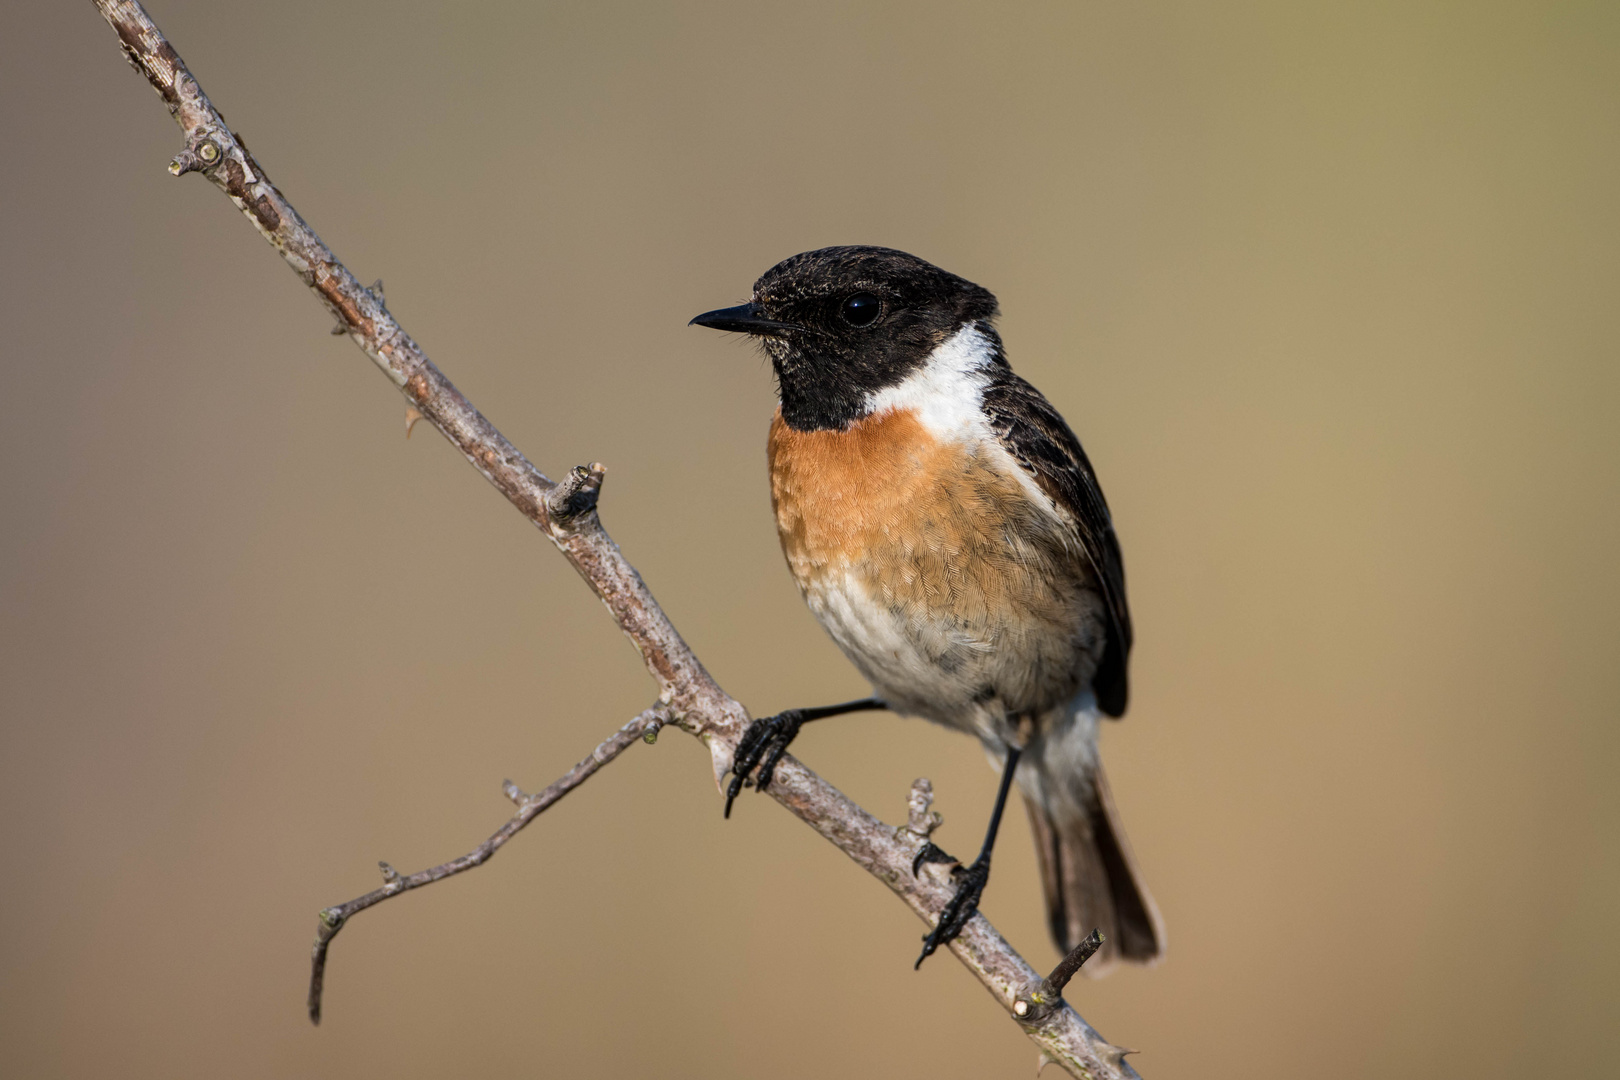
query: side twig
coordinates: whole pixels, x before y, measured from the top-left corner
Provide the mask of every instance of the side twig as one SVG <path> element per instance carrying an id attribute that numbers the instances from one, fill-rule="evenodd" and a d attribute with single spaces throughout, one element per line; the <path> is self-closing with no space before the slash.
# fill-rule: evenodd
<path id="1" fill-rule="evenodd" d="M 717 789 L 748 721 L 747 711 L 719 687 L 677 632 L 640 577 L 601 525 L 596 507 L 603 471 L 600 466 L 575 470 L 559 485 L 542 474 L 456 389 L 387 310 L 379 290 L 364 287 L 299 216 L 207 98 L 174 49 L 136 0 L 92 0 L 117 34 L 128 62 L 153 86 L 182 130 L 186 143 L 169 168 L 177 175 L 198 171 L 224 192 L 323 303 L 349 336 L 406 396 L 408 427 L 417 415 L 433 424 L 485 478 L 556 545 L 591 587 L 638 651 L 658 687 L 658 700 L 672 724 L 699 738 L 709 749 Z M 907 827 L 888 827 L 788 755 L 778 765 L 768 793 L 892 890 L 930 925 L 953 893 L 949 882 L 929 871 L 914 877 L 910 866 L 925 837 Z M 1122 1056 L 1061 999 L 1049 1013 L 1020 1025 L 1043 1055 L 1077 1077 L 1117 1080 L 1138 1076 Z M 948 947 L 1009 1014 L 1042 983 L 1035 971 L 979 913 Z M 390 877 L 378 892 L 393 895 L 407 889 Z M 325 912 L 318 933 L 329 933 Z"/>
<path id="2" fill-rule="evenodd" d="M 1063 989 L 1084 964 L 1094 955 L 1104 942 L 1104 936 L 1098 928 L 1094 930 L 1064 957 L 1047 977 L 1015 1001 L 1013 1011 L 1015 1017 L 1027 1023 L 1037 1021 L 1047 1015 L 1061 1003 Z"/>
<path id="3" fill-rule="evenodd" d="M 656 707 L 643 712 L 599 745 L 591 754 L 543 790 L 529 796 L 508 779 L 503 785 L 503 792 L 520 808 L 501 828 L 471 852 L 456 859 L 410 875 L 400 875 L 388 862 L 378 862 L 385 885 L 348 902 L 322 909 L 312 954 L 311 976 L 307 1001 L 309 1017 L 314 1024 L 320 1023 L 326 962 L 330 943 L 353 916 L 392 897 L 480 866 L 526 825 L 640 739 L 653 738 L 663 723 L 663 713 Z"/>

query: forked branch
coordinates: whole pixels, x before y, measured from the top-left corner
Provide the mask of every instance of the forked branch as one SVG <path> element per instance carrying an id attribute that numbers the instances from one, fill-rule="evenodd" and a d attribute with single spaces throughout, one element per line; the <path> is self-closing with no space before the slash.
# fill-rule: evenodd
<path id="1" fill-rule="evenodd" d="M 388 312 L 380 290 L 366 289 L 306 224 L 229 127 L 140 4 L 131 0 L 93 0 L 117 34 L 130 64 L 151 83 L 181 128 L 185 142 L 169 169 L 177 175 L 198 171 L 223 191 L 331 312 L 343 330 L 404 393 L 410 410 L 435 425 L 481 474 L 552 540 L 596 593 L 640 654 L 657 685 L 660 717 L 704 741 L 711 753 L 716 785 L 728 769 L 749 714 L 718 686 L 692 653 L 601 524 L 595 506 L 604 471 L 598 466 L 573 470 L 560 484 L 545 477 L 451 384 Z M 931 826 L 925 790 L 913 790 L 911 824 L 897 828 L 885 825 L 788 755 L 776 769 L 768 793 L 890 888 L 930 925 L 953 892 L 947 877 L 931 871 L 913 877 L 911 865 Z M 1118 1080 L 1138 1075 L 1123 1059 L 1125 1051 L 1106 1042 L 1065 1003 L 1044 993 L 1048 985 L 979 914 L 948 947 L 1050 1059 L 1079 1077 Z M 483 846 L 462 859 L 406 878 L 390 872 L 382 889 L 322 914 L 316 948 L 317 968 L 336 929 L 355 912 L 410 889 L 478 865 L 541 810 L 527 805 Z M 642 714 L 601 748 L 557 784 L 548 806 L 633 741 Z M 1045 999 L 1037 1011 L 1028 1007 L 1036 994 Z"/>
<path id="2" fill-rule="evenodd" d="M 563 776 L 539 792 L 527 795 L 510 780 L 503 783 L 503 792 L 519 809 L 503 826 L 471 852 L 456 859 L 410 875 L 400 875 L 388 862 L 378 862 L 384 882 L 383 886 L 350 901 L 322 909 L 312 956 L 310 985 L 307 999 L 308 1015 L 314 1024 L 320 1023 L 326 961 L 330 943 L 353 915 L 395 896 L 482 865 L 527 824 L 639 740 L 651 741 L 664 723 L 662 710 L 655 708 L 647 710 L 627 723 Z"/>

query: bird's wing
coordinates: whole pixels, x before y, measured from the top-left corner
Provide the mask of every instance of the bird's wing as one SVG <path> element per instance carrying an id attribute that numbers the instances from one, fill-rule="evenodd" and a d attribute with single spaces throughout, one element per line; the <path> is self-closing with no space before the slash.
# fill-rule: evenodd
<path id="1" fill-rule="evenodd" d="M 983 394 L 983 409 L 1002 446 L 1030 473 L 1074 531 L 1080 551 L 1089 562 L 1102 591 L 1109 620 L 1108 638 L 1093 684 L 1100 709 L 1109 716 L 1122 716 L 1128 700 L 1127 660 L 1133 637 L 1126 597 L 1123 562 L 1108 506 L 1081 444 L 1056 409 L 1034 387 L 1007 368 L 997 366 Z"/>

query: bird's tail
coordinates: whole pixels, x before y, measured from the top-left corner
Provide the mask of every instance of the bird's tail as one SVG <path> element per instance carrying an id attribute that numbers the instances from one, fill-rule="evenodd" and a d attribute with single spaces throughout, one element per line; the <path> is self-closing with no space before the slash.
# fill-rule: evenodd
<path id="1" fill-rule="evenodd" d="M 1091 976 L 1105 975 L 1117 962 L 1154 963 L 1164 952 L 1164 928 L 1155 904 L 1141 882 L 1095 749 L 1095 713 L 1069 716 L 1029 747 L 1017 775 L 1032 825 L 1046 901 L 1050 932 L 1059 950 L 1066 954 L 1096 927 L 1105 938 L 1102 949 L 1081 969 Z"/>

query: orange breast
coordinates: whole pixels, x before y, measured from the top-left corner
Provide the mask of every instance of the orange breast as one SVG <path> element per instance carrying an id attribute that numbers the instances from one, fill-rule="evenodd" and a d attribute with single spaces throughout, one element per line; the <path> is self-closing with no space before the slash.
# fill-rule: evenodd
<path id="1" fill-rule="evenodd" d="M 900 518 L 931 496 L 935 475 L 950 465 L 951 453 L 931 436 L 911 412 L 893 412 L 860 420 L 844 431 L 797 431 L 787 425 L 778 410 L 771 427 L 769 447 L 773 504 L 784 549 L 797 577 L 813 575 L 818 568 L 842 567 L 863 557 L 869 545 L 901 526 Z"/>
<path id="2" fill-rule="evenodd" d="M 986 453 L 967 444 L 937 440 L 910 411 L 898 410 L 865 418 L 843 431 L 796 431 L 775 415 L 769 441 L 773 503 L 784 553 L 801 588 L 811 592 L 823 577 L 851 572 L 866 583 L 874 599 L 979 622 L 994 607 L 1041 587 L 1048 552 L 1031 550 L 1028 542 L 1048 530 L 1031 521 L 1038 514 L 1014 478 L 994 468 Z"/>

